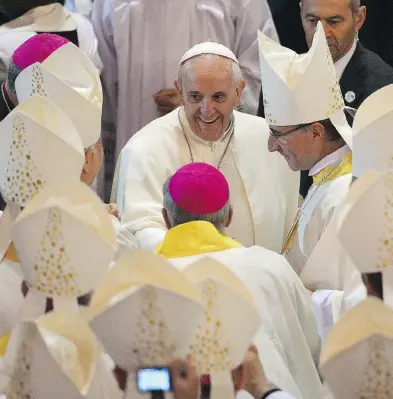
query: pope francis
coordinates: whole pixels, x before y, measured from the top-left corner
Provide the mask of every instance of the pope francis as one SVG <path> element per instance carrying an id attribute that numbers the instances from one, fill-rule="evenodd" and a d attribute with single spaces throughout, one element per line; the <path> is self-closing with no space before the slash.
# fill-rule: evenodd
<path id="1" fill-rule="evenodd" d="M 298 398 L 313 399 L 320 397 L 321 384 L 315 365 L 319 350 L 319 341 L 310 296 L 301 281 L 283 256 L 258 246 L 246 248 L 225 234 L 231 222 L 233 212 L 230 197 L 229 185 L 222 173 L 212 166 L 204 163 L 192 163 L 182 167 L 164 183 L 163 190 L 164 204 L 163 215 L 169 230 L 155 252 L 167 258 L 178 268 L 182 270 L 200 258 L 209 257 L 223 264 L 241 280 L 251 292 L 257 304 L 261 320 L 261 324 L 253 340 L 259 351 L 267 379 L 280 388 Z M 213 264 L 209 264 L 208 268 L 214 268 Z"/>
<path id="2" fill-rule="evenodd" d="M 112 192 L 112 201 L 118 203 L 124 225 L 138 240 L 142 249 L 153 250 L 162 240 L 167 230 L 161 213 L 162 201 L 162 186 L 166 179 L 183 165 L 192 162 L 204 162 L 215 166 L 224 174 L 230 186 L 235 213 L 227 233 L 247 247 L 256 244 L 278 252 L 291 223 L 295 216 L 298 199 L 298 174 L 287 169 L 285 162 L 278 154 L 270 154 L 267 149 L 269 133 L 268 125 L 263 119 L 234 111 L 239 104 L 245 82 L 242 78 L 237 58 L 227 47 L 207 41 L 192 48 L 180 59 L 178 80 L 174 83 L 181 94 L 184 105 L 167 115 L 152 122 L 131 138 L 119 156 Z"/>

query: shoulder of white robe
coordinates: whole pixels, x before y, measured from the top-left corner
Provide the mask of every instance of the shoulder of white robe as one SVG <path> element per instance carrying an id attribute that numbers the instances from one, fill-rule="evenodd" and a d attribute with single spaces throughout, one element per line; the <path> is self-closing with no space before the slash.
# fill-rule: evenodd
<path id="1" fill-rule="evenodd" d="M 72 13 L 72 16 L 77 26 L 78 39 L 79 43 L 79 48 L 90 58 L 97 69 L 101 72 L 103 67 L 101 59 L 98 52 L 98 43 L 96 35 L 92 24 L 87 18 L 82 15 L 76 13 Z"/>

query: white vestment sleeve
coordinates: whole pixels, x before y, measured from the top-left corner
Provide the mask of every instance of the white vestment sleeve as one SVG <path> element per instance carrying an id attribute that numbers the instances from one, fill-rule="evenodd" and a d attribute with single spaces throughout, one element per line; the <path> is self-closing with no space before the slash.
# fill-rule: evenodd
<path id="1" fill-rule="evenodd" d="M 116 234 L 117 251 L 116 258 L 123 253 L 127 253 L 138 247 L 137 241 L 135 237 L 126 229 L 122 226 L 117 218 L 112 215 L 112 221 Z"/>
<path id="2" fill-rule="evenodd" d="M 102 128 L 107 134 L 115 136 L 116 132 L 117 102 L 118 91 L 117 58 L 114 42 L 114 37 L 112 21 L 112 16 L 114 12 L 115 0 L 95 0 L 93 4 L 92 18 L 92 22 L 98 41 L 98 51 L 103 64 L 102 74 L 103 94 L 104 97 L 102 119 Z"/>
<path id="3" fill-rule="evenodd" d="M 336 290 L 318 290 L 313 293 L 312 298 L 313 305 L 318 329 L 318 333 L 323 343 L 326 339 L 335 323 L 337 322 L 341 315 L 341 308 L 343 300 L 343 292 Z"/>
<path id="4" fill-rule="evenodd" d="M 157 167 L 157 158 L 151 154 L 146 154 L 143 147 L 138 150 L 138 145 L 131 145 L 126 147 L 128 161 L 126 167 L 126 173 L 124 193 L 124 205 L 122 217 L 122 225 L 137 238 L 139 246 L 143 249 L 150 250 L 154 249 L 161 241 L 167 230 L 162 214 L 163 201 L 162 186 L 168 177 L 168 173 L 166 167 Z M 133 137 L 131 140 L 135 141 Z"/>
<path id="5" fill-rule="evenodd" d="M 135 234 L 138 244 L 143 250 L 154 252 L 158 245 L 163 241 L 167 231 L 157 228 L 147 228 L 140 231 Z"/>
<path id="6" fill-rule="evenodd" d="M 260 72 L 259 55 L 257 33 L 260 30 L 275 41 L 279 42 L 278 36 L 267 0 L 250 0 L 249 4 L 243 7 L 239 7 L 239 15 L 236 22 L 235 39 L 235 53 L 238 58 L 243 77 L 246 81 L 246 87 L 244 91 L 240 111 L 256 115 L 259 103 L 260 89 L 261 89 Z"/>
<path id="7" fill-rule="evenodd" d="M 78 38 L 79 44 L 79 48 L 90 58 L 97 69 L 101 72 L 103 65 L 100 57 L 98 51 L 98 42 L 92 25 L 90 21 L 85 17 L 77 13 L 73 13 L 73 17 L 76 23 L 77 27 Z"/>

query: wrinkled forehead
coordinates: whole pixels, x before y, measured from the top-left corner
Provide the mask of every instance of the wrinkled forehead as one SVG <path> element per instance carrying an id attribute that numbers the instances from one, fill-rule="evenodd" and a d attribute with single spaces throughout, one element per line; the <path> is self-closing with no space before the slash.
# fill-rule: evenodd
<path id="1" fill-rule="evenodd" d="M 301 4 L 303 13 L 310 13 L 314 15 L 322 18 L 326 18 L 343 14 L 348 13 L 348 11 L 351 11 L 350 5 L 352 0 L 301 0 Z"/>

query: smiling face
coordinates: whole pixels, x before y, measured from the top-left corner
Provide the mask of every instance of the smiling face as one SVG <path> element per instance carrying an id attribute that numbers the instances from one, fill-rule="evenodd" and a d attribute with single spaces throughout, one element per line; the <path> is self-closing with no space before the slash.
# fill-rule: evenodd
<path id="1" fill-rule="evenodd" d="M 183 98 L 184 108 L 190 127 L 195 134 L 204 140 L 209 141 L 215 141 L 220 139 L 228 126 L 234 109 L 240 104 L 241 94 L 245 85 L 244 81 L 233 76 L 233 72 L 232 61 L 223 57 L 222 56 L 200 56 L 186 62 L 182 69 L 181 79 L 175 83 Z"/>
<path id="2" fill-rule="evenodd" d="M 319 131 L 315 129 L 314 123 L 303 126 L 285 126 L 287 127 L 270 126 L 271 132 L 268 142 L 268 151 L 273 152 L 278 151 L 286 160 L 290 169 L 294 171 L 305 170 L 309 170 L 321 157 L 323 142 Z"/>
<path id="3" fill-rule="evenodd" d="M 311 47 L 313 38 L 316 30 L 317 24 L 321 20 L 325 33 L 331 54 L 334 62 L 344 57 L 351 48 L 355 39 L 356 34 L 362 26 L 365 20 L 366 9 L 363 7 L 357 8 L 351 0 L 301 0 L 302 9 L 301 13 L 303 26 L 305 31 L 308 46 Z"/>

